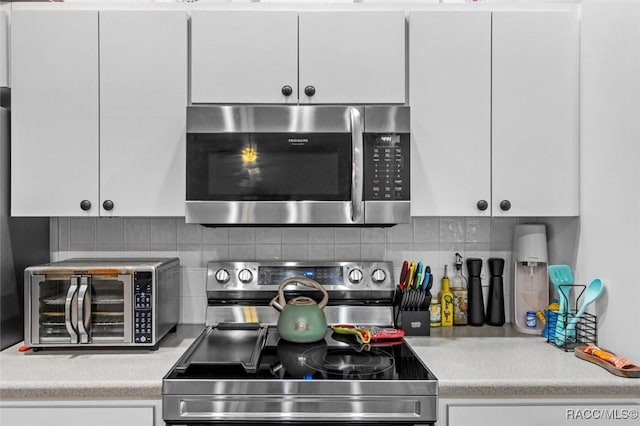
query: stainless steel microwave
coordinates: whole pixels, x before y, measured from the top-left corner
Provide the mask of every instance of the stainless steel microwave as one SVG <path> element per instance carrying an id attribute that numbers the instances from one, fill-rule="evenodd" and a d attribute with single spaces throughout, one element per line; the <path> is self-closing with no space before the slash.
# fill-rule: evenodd
<path id="1" fill-rule="evenodd" d="M 203 224 L 360 225 L 387 225 L 410 222 L 410 149 L 409 106 L 217 106 L 203 105 L 187 107 L 186 214 L 186 222 Z"/>
<path id="2" fill-rule="evenodd" d="M 179 258 L 161 259 L 73 259 L 25 268 L 25 344 L 34 348 L 107 346 L 114 347 L 154 347 L 164 335 L 176 326 L 179 316 Z"/>

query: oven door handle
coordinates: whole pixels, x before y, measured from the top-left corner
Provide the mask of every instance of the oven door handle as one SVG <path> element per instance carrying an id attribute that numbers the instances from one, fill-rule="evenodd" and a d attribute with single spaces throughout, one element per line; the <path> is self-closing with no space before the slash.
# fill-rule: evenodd
<path id="1" fill-rule="evenodd" d="M 80 343 L 89 343 L 89 335 L 88 330 L 90 322 L 90 295 L 89 288 L 90 290 L 89 276 L 80 276 L 80 286 L 78 296 L 78 328 L 80 336 Z M 89 306 L 85 311 L 85 305 L 88 304 Z"/>
<path id="2" fill-rule="evenodd" d="M 65 300 L 65 325 L 66 329 L 70 336 L 70 343 L 74 344 L 78 343 L 78 334 L 76 330 L 73 325 L 72 320 L 73 299 L 74 299 L 78 289 L 78 276 L 71 276 L 70 280 L 70 284 Z"/>
<path id="3" fill-rule="evenodd" d="M 352 157 L 353 161 L 352 168 L 351 208 L 351 220 L 355 223 L 359 220 L 362 214 L 363 194 L 363 168 L 364 164 L 363 155 L 363 135 L 362 116 L 358 108 L 350 108 L 350 116 L 352 136 Z"/>

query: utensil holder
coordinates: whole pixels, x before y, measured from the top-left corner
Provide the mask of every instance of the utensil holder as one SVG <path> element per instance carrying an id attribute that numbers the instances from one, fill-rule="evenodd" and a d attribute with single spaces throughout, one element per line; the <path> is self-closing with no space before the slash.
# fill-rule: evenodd
<path id="1" fill-rule="evenodd" d="M 597 316 L 586 312 L 576 321 L 576 315 L 579 309 L 573 309 L 562 315 L 556 312 L 545 310 L 546 323 L 543 334 L 546 335 L 548 343 L 567 352 L 574 351 L 577 346 L 587 345 L 591 343 L 597 346 Z M 567 294 L 578 293 L 572 305 L 578 307 L 586 287 L 585 285 L 561 285 L 561 287 L 572 287 Z M 575 328 L 567 330 L 567 326 L 575 321 Z M 563 342 L 563 344 L 557 344 L 556 339 L 558 336 Z M 565 298 L 565 306 L 569 306 L 567 298 Z M 556 327 L 559 320 L 561 323 L 561 328 Z M 560 297 L 565 297 L 561 293 Z"/>
<path id="2" fill-rule="evenodd" d="M 394 298 L 394 327 L 404 330 L 406 336 L 430 336 L 430 314 L 429 307 L 432 297 L 431 293 L 426 293 L 419 307 L 411 305 L 407 306 L 402 305 L 402 300 L 407 298 L 413 291 L 403 292 L 397 289 Z"/>

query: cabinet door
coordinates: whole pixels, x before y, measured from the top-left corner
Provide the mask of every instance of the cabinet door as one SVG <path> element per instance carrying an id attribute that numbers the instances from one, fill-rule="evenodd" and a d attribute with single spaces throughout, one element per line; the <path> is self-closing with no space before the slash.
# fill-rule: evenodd
<path id="1" fill-rule="evenodd" d="M 299 103 L 405 103 L 405 17 L 403 11 L 329 12 L 300 12 L 299 21 Z M 316 90 L 313 96 L 306 96 L 305 89 L 308 85 Z"/>
<path id="2" fill-rule="evenodd" d="M 89 424 L 93 426 L 151 426 L 155 425 L 154 416 L 155 407 L 151 406 L 145 407 L 117 406 L 83 406 L 61 401 L 53 401 L 48 406 L 41 402 L 42 406 L 13 406 L 9 403 L 1 409 L 0 418 L 2 426 L 20 426 L 29 425 L 52 426 L 85 426 Z"/>
<path id="3" fill-rule="evenodd" d="M 12 181 L 11 203 L 13 216 L 74 216 L 98 214 L 98 11 L 29 10 L 13 12 L 11 25 L 12 125 L 11 177 Z M 92 207 L 85 211 L 80 208 L 81 200 L 90 201 Z"/>
<path id="4" fill-rule="evenodd" d="M 100 215 L 137 216 L 184 216 L 185 190 L 185 139 L 187 92 L 187 14 L 182 11 L 100 11 Z M 102 204 L 106 200 L 111 200 L 114 206 L 112 210 L 105 210 Z"/>
<path id="5" fill-rule="evenodd" d="M 191 18 L 191 102 L 199 103 L 297 103 L 297 75 L 298 47 L 297 32 L 298 18 L 296 12 L 280 11 L 192 11 Z M 283 94 L 284 85 L 292 88 L 290 96 Z"/>
<path id="6" fill-rule="evenodd" d="M 493 215 L 530 216 L 578 216 L 579 172 L 579 108 L 579 33 L 576 13 L 569 11 L 529 12 L 497 12 L 493 14 L 492 137 Z M 511 203 L 511 209 L 505 212 L 499 207 L 504 199 Z"/>
<path id="7" fill-rule="evenodd" d="M 411 151 L 411 216 L 490 216 L 491 174 L 491 131 L 490 127 L 491 83 L 491 12 L 427 11 L 411 13 L 409 17 L 409 53 L 411 121 L 412 140 Z M 483 211 L 477 207 L 482 199 L 488 205 Z"/>

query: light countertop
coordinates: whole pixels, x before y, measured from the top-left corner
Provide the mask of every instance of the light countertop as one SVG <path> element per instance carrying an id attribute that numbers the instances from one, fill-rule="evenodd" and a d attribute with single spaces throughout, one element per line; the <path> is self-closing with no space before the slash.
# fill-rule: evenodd
<path id="1" fill-rule="evenodd" d="M 576 358 L 573 353 L 563 351 L 546 343 L 543 338 L 515 333 L 511 327 L 485 327 L 476 328 L 470 327 L 434 330 L 432 337 L 407 337 L 409 344 L 439 380 L 439 396 L 445 398 L 468 397 L 544 397 L 548 396 L 585 397 L 640 397 L 640 379 L 619 378 L 598 366 Z M 0 353 L 0 399 L 48 399 L 57 398 L 80 399 L 121 398 L 160 399 L 162 392 L 162 379 L 202 330 L 204 325 L 181 325 L 176 332 L 163 339 L 158 350 L 80 351 L 61 350 L 19 353 L 17 344 Z"/>

